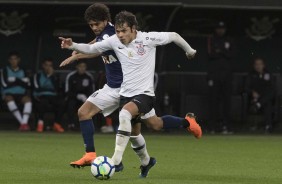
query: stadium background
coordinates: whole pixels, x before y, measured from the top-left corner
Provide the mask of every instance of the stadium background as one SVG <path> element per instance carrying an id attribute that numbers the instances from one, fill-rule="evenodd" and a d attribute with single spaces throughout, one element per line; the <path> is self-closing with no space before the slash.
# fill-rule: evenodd
<path id="1" fill-rule="evenodd" d="M 206 75 L 208 58 L 207 49 L 207 37 L 212 34 L 214 25 L 219 19 L 226 22 L 229 35 L 236 39 L 236 56 L 233 61 L 234 76 L 232 106 L 232 116 L 234 120 L 242 123 L 245 116 L 244 111 L 244 102 L 241 96 L 243 89 L 245 73 L 250 70 L 250 62 L 253 57 L 260 56 L 265 57 L 269 68 L 276 76 L 277 102 L 275 112 L 275 121 L 281 121 L 281 99 L 282 89 L 281 80 L 282 54 L 281 50 L 282 32 L 282 2 L 278 1 L 255 0 L 251 1 L 238 1 L 232 0 L 211 2 L 207 0 L 198 1 L 186 0 L 174 2 L 170 1 L 142 1 L 137 2 L 127 1 L 102 1 L 110 7 L 112 15 L 122 10 L 129 10 L 136 14 L 139 20 L 141 31 L 174 31 L 179 33 L 198 50 L 198 56 L 192 61 L 187 61 L 181 50 L 174 45 L 158 48 L 156 70 L 159 74 L 160 78 L 157 93 L 161 102 L 166 92 L 170 95 L 172 108 L 175 114 L 182 115 L 189 110 L 197 113 L 199 117 L 205 120 L 208 113 L 206 96 L 207 92 Z M 60 50 L 58 36 L 72 37 L 77 42 L 87 42 L 94 38 L 83 18 L 84 9 L 93 1 L 74 1 L 70 0 L 48 1 L 30 1 L 26 0 L 6 1 L 0 0 L 1 23 L 0 46 L 1 50 L 0 59 L 0 68 L 6 65 L 7 55 L 12 49 L 20 52 L 22 56 L 22 61 L 21 65 L 32 73 L 38 70 L 43 59 L 50 56 L 55 59 L 55 66 L 58 71 L 63 74 L 71 70 L 73 66 L 59 70 L 58 65 L 64 59 L 69 56 L 70 52 Z M 103 70 L 103 62 L 88 62 L 90 70 L 98 71 Z M 9 36 L 7 30 L 18 32 Z M 260 39 L 255 41 L 254 37 Z"/>
<path id="2" fill-rule="evenodd" d="M 141 184 L 169 184 L 173 183 L 178 184 L 281 184 L 282 179 L 281 170 L 282 157 L 281 134 L 281 109 L 282 81 L 281 77 L 282 57 L 281 47 L 282 23 L 282 2 L 278 0 L 184 0 L 171 1 L 149 0 L 135 1 L 131 0 L 121 0 L 117 1 L 102 1 L 109 5 L 113 15 L 123 9 L 129 10 L 137 14 L 143 30 L 170 31 L 177 31 L 198 50 L 198 54 L 194 61 L 187 61 L 180 49 L 172 45 L 158 48 L 157 59 L 157 71 L 159 75 L 158 96 L 163 97 L 166 91 L 170 94 L 174 113 L 181 115 L 190 110 L 196 112 L 200 118 L 205 119 L 207 112 L 207 83 L 206 79 L 207 59 L 207 36 L 212 33 L 214 23 L 218 20 L 225 20 L 229 34 L 236 39 L 237 47 L 237 54 L 234 60 L 234 72 L 232 107 L 232 116 L 238 127 L 246 126 L 244 121 L 243 100 L 241 95 L 245 74 L 249 71 L 251 58 L 257 54 L 265 57 L 269 67 L 276 77 L 277 104 L 275 114 L 276 121 L 280 127 L 278 134 L 263 134 L 237 133 L 233 135 L 210 134 L 204 133 L 202 139 L 197 140 L 183 130 L 178 132 L 144 133 L 149 154 L 157 158 L 158 164 L 151 170 L 148 179 L 138 179 L 139 167 L 139 161 L 129 145 L 123 158 L 125 169 L 122 173 L 117 173 L 106 183 Z M 49 55 L 55 59 L 57 72 L 65 74 L 74 67 L 69 67 L 62 70 L 58 70 L 58 64 L 71 53 L 61 50 L 57 36 L 61 34 L 72 37 L 79 42 L 87 42 L 93 38 L 90 30 L 83 20 L 83 14 L 86 7 L 94 2 L 87 0 L 0 0 L 0 69 L 7 64 L 7 54 L 12 50 L 18 50 L 22 56 L 22 64 L 24 68 L 34 72 L 38 70 L 40 61 Z M 89 168 L 77 170 L 69 167 L 69 163 L 83 154 L 84 149 L 80 133 L 67 133 L 61 134 L 46 132 L 42 134 L 33 132 L 21 133 L 17 131 L 5 131 L 9 127 L 16 130 L 18 124 L 8 112 L 1 108 L 0 113 L 0 168 L 0 184 L 39 184 L 61 183 L 75 184 L 79 183 L 88 184 L 99 182 L 92 177 Z M 115 134 L 95 134 L 95 146 L 99 155 L 113 155 Z M 103 69 L 102 62 L 89 62 L 90 68 L 96 72 Z M 265 38 L 257 42 L 248 36 L 246 30 L 253 28 L 252 35 Z M 12 31 L 17 31 L 14 35 L 6 36 Z M 2 119 L 8 114 L 10 119 Z M 16 19 L 10 19 L 12 14 Z"/>

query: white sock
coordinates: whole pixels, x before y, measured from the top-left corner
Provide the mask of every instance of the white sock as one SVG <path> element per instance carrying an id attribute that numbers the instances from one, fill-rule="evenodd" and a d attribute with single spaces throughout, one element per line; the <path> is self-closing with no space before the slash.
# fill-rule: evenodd
<path id="1" fill-rule="evenodd" d="M 13 114 L 20 124 L 22 124 L 22 118 L 21 113 L 20 113 L 16 104 L 14 101 L 9 101 L 7 104 L 7 105 L 9 109 Z"/>
<path id="2" fill-rule="evenodd" d="M 32 107 L 32 103 L 31 102 L 27 102 L 24 104 L 23 115 L 22 122 L 23 124 L 27 124 L 31 113 Z"/>
<path id="3" fill-rule="evenodd" d="M 129 140 L 131 132 L 131 121 L 132 117 L 130 113 L 126 110 L 122 109 L 120 112 L 119 117 L 120 124 L 118 128 L 118 131 L 116 137 L 115 151 L 113 157 L 112 155 L 112 159 L 115 165 L 119 165 L 122 160 L 122 157 Z"/>
<path id="4" fill-rule="evenodd" d="M 137 135 L 139 136 L 132 136 L 130 137 L 131 145 L 131 146 L 138 156 L 140 160 L 142 166 L 145 166 L 149 164 L 150 158 L 150 157 L 147 151 L 146 147 L 146 143 L 144 137 L 143 138 L 142 134 Z"/>

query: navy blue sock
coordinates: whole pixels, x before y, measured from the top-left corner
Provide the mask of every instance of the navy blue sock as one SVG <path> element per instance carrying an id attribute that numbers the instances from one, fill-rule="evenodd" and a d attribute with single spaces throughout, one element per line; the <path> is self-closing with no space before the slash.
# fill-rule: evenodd
<path id="1" fill-rule="evenodd" d="M 161 117 L 163 121 L 163 128 L 165 129 L 180 128 L 180 127 L 185 128 L 189 127 L 189 122 L 184 118 L 182 118 L 174 116 L 168 115 L 166 115 Z"/>
<path id="2" fill-rule="evenodd" d="M 91 119 L 87 120 L 80 121 L 80 126 L 84 142 L 85 148 L 86 148 L 86 152 L 95 152 L 94 141 L 94 129 L 93 120 Z"/>

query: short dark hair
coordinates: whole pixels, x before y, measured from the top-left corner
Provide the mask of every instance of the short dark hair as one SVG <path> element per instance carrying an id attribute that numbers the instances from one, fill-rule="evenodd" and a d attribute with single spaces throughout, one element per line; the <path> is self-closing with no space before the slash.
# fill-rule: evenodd
<path id="1" fill-rule="evenodd" d="M 87 66 L 87 63 L 86 62 L 82 60 L 78 60 L 76 63 L 76 67 L 77 66 L 81 64 L 86 64 Z"/>
<path id="2" fill-rule="evenodd" d="M 120 26 L 121 26 L 125 23 L 127 23 L 127 24 L 131 29 L 134 26 L 138 27 L 138 23 L 136 17 L 133 13 L 126 11 L 122 11 L 116 15 L 115 18 L 115 25 Z"/>
<path id="3" fill-rule="evenodd" d="M 8 58 L 13 57 L 11 56 L 16 56 L 16 57 L 20 58 L 20 56 L 19 52 L 16 51 L 12 51 L 8 54 Z"/>
<path id="4" fill-rule="evenodd" d="M 84 19 L 88 22 L 92 21 L 90 20 L 97 21 L 103 21 L 105 20 L 110 22 L 111 21 L 111 17 L 109 8 L 104 4 L 100 3 L 95 3 L 93 4 L 87 8 L 84 14 Z"/>
<path id="5" fill-rule="evenodd" d="M 264 58 L 260 56 L 257 56 L 253 58 L 252 63 L 254 64 L 257 60 L 261 60 L 265 65 L 265 61 Z"/>
<path id="6" fill-rule="evenodd" d="M 48 62 L 46 61 L 53 63 L 54 61 L 52 57 L 46 57 L 45 59 L 44 57 L 43 63 Z"/>

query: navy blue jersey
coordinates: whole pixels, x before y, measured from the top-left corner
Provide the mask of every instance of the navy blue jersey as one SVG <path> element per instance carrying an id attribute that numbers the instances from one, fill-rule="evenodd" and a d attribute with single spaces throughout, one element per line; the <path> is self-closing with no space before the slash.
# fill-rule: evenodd
<path id="1" fill-rule="evenodd" d="M 123 82 L 123 75 L 120 61 L 118 59 L 114 51 L 112 50 L 108 51 L 107 51 L 102 54 L 102 58 L 105 64 L 106 75 L 107 81 L 107 85 L 112 88 L 118 88 L 120 87 L 122 82 Z M 113 25 L 110 23 L 108 23 L 104 30 L 101 33 L 101 34 L 96 37 L 96 41 L 99 42 L 115 34 L 115 30 Z"/>

